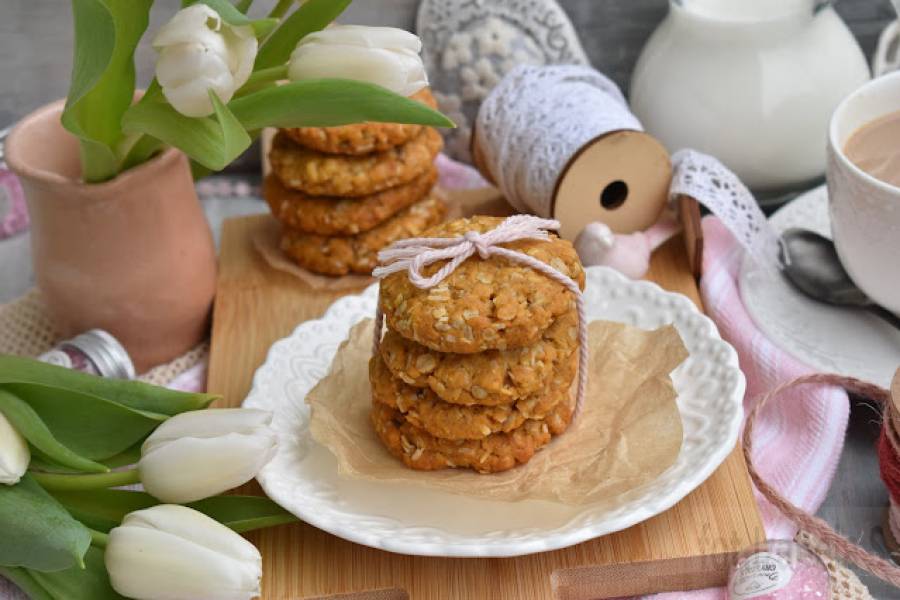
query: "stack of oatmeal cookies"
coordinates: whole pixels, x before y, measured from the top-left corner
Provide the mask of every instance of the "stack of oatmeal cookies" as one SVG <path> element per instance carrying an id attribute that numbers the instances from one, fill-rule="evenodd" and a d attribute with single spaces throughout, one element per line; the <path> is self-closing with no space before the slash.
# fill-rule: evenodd
<path id="1" fill-rule="evenodd" d="M 376 265 L 378 251 L 396 240 L 416 236 L 443 219 L 447 209 L 435 186 L 438 175 L 433 161 L 442 148 L 442 138 L 434 128 L 412 125 L 385 123 L 364 123 L 337 127 L 281 129 L 276 135 L 269 155 L 272 171 L 264 181 L 263 192 L 273 214 L 283 225 L 281 249 L 306 270 L 326 275 L 369 274 Z M 437 106 L 429 91 L 425 89 L 411 97 L 432 107 Z"/>
<path id="2" fill-rule="evenodd" d="M 381 281 L 379 301 L 388 328 L 369 366 L 373 403 L 372 419 L 376 432 L 389 451 L 413 469 L 431 470 L 453 467 L 470 468 L 483 473 L 503 471 L 527 461 L 544 445 L 567 429 L 573 410 L 570 389 L 578 370 L 578 321 L 574 295 L 561 284 L 524 265 L 496 257 L 481 260 L 476 253 L 435 287 L 423 290 L 411 284 L 405 271 L 393 274 Z M 502 245 L 547 263 L 584 286 L 584 270 L 571 244 L 552 235 L 550 241 L 522 240 Z M 473 217 L 439 225 L 423 233 L 427 237 L 457 237 L 469 231 L 485 232 L 496 227 L 503 219 L 491 217 Z M 429 277 L 444 264 L 429 266 L 422 275 Z"/>

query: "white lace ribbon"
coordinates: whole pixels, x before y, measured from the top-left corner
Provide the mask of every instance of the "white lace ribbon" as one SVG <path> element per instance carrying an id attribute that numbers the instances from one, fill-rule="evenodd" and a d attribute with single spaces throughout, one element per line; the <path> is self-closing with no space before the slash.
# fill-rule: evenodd
<path id="1" fill-rule="evenodd" d="M 672 155 L 673 176 L 670 186 L 670 198 L 685 195 L 692 197 L 718 217 L 736 238 L 741 245 L 760 265 L 776 269 L 780 267 L 780 237 L 771 226 L 752 194 L 736 175 L 714 157 L 689 149 L 682 149 Z"/>
<path id="2" fill-rule="evenodd" d="M 492 142 L 480 145 L 487 168 L 510 203 L 518 210 L 550 219 L 557 179 L 573 156 L 590 141 L 612 131 L 627 129 L 641 131 L 643 126 L 630 111 L 625 99 L 613 81 L 591 67 L 571 65 L 539 67 L 520 65 L 507 74 L 480 106 L 477 121 L 478 138 Z"/>
<path id="3" fill-rule="evenodd" d="M 521 65 L 511 71 L 482 103 L 477 122 L 479 140 L 489 140 L 479 145 L 486 167 L 508 200 L 519 211 L 551 219 L 553 198 L 558 178 L 572 158 L 585 144 L 606 133 L 621 130 L 643 130 L 640 122 L 632 113 L 617 86 L 601 73 L 589 67 L 573 65 L 540 67 Z M 713 157 L 691 150 L 679 150 L 672 158 L 674 170 L 669 196 L 684 194 L 695 199 L 721 219 L 749 254 L 764 267 L 779 268 L 779 237 L 771 227 L 751 193 L 731 171 Z"/>

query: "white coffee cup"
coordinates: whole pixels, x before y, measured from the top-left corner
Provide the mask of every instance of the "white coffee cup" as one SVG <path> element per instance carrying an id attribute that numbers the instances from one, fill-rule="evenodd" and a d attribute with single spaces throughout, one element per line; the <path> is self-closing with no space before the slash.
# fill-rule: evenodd
<path id="1" fill-rule="evenodd" d="M 839 257 L 853 281 L 877 303 L 900 315 L 900 189 L 876 178 L 860 169 L 847 158 L 844 148 L 851 135 L 861 127 L 887 114 L 900 110 L 900 70 L 873 80 L 863 85 L 843 100 L 833 114 L 829 127 L 827 175 L 832 232 Z"/>

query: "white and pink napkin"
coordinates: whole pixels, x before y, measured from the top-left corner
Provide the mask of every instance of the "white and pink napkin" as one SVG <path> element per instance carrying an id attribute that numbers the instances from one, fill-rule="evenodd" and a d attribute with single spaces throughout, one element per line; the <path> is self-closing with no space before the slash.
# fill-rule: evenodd
<path id="1" fill-rule="evenodd" d="M 761 475 L 792 503 L 810 513 L 815 513 L 825 498 L 838 464 L 844 441 L 849 412 L 849 398 L 842 388 L 826 386 L 804 386 L 786 392 L 762 412 L 755 426 L 754 462 Z M 747 389 L 744 401 L 745 412 L 749 412 L 757 398 L 777 385 L 814 371 L 773 344 L 754 324 L 742 302 L 738 286 L 738 276 L 744 250 L 718 218 L 709 216 L 703 220 L 704 252 L 700 290 L 706 312 L 718 326 L 722 337 L 734 346 L 738 353 L 741 368 L 747 379 Z M 757 499 L 768 539 L 793 539 L 798 529 L 757 493 Z M 652 596 L 655 600 L 725 600 L 724 587 L 693 592 L 676 592 Z"/>

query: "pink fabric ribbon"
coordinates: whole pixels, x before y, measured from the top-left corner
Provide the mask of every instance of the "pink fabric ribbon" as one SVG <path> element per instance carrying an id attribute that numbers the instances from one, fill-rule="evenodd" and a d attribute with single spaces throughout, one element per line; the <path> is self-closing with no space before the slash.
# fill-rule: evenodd
<path id="1" fill-rule="evenodd" d="M 498 245 L 521 240 L 550 241 L 548 230 L 559 230 L 559 221 L 540 218 L 532 215 L 515 215 L 505 219 L 495 229 L 482 233 L 470 231 L 461 236 L 446 238 L 413 238 L 398 241 L 378 253 L 378 257 L 382 265 L 373 270 L 373 276 L 381 280 L 390 274 L 407 271 L 410 282 L 421 290 L 436 286 L 453 272 L 461 264 L 477 253 L 483 261 L 495 256 L 530 267 L 566 287 L 575 296 L 579 322 L 579 372 L 574 419 L 581 409 L 587 383 L 588 340 L 583 297 L 577 283 L 565 274 L 545 263 L 528 255 Z M 378 353 L 383 323 L 383 316 L 379 302 L 376 309 L 375 325 L 373 341 L 373 353 Z M 449 261 L 432 276 L 426 278 L 422 272 L 427 266 L 442 261 Z"/>
<path id="2" fill-rule="evenodd" d="M 26 207 L 25 197 L 21 184 L 16 176 L 2 166 L 2 161 L 0 161 L 0 187 L 5 188 L 8 201 L 7 209 L 5 214 L 0 214 L 0 240 L 9 237 L 27 229 L 29 225 L 29 217 Z"/>

